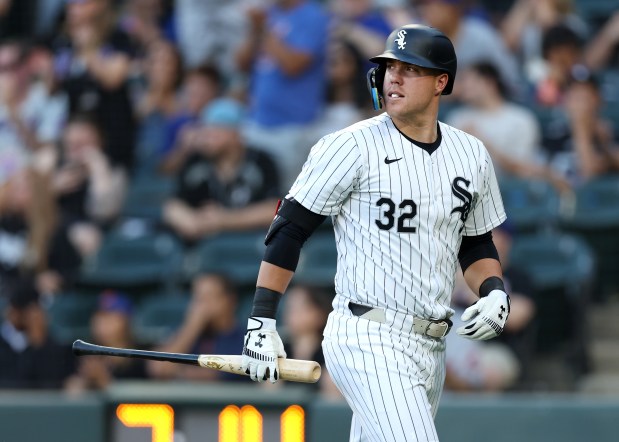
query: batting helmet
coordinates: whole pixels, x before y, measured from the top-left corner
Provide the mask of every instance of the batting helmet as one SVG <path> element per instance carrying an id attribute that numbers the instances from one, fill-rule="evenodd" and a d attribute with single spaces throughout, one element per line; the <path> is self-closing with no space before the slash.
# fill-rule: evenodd
<path id="1" fill-rule="evenodd" d="M 368 83 L 373 100 L 375 109 L 382 107 L 381 98 L 385 72 L 385 63 L 389 60 L 397 60 L 422 67 L 435 69 L 448 74 L 448 82 L 442 94 L 447 95 L 451 93 L 457 69 L 457 60 L 454 46 L 447 36 L 435 28 L 416 24 L 410 24 L 398 28 L 391 33 L 387 39 L 384 52 L 377 56 L 370 58 L 370 61 L 380 65 L 369 70 L 367 75 Z"/>

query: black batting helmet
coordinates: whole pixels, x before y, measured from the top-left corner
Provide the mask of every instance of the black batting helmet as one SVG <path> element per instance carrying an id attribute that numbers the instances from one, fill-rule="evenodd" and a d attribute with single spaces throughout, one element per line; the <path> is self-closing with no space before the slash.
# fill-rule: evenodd
<path id="1" fill-rule="evenodd" d="M 435 69 L 447 73 L 449 78 L 442 95 L 449 95 L 452 91 L 457 69 L 457 60 L 454 47 L 449 38 L 437 29 L 427 26 L 415 24 L 410 24 L 397 28 L 387 38 L 384 53 L 369 59 L 380 66 L 371 69 L 368 73 L 368 83 L 376 109 L 380 108 L 380 101 L 385 72 L 385 63 L 389 60 L 397 60 L 422 67 Z"/>

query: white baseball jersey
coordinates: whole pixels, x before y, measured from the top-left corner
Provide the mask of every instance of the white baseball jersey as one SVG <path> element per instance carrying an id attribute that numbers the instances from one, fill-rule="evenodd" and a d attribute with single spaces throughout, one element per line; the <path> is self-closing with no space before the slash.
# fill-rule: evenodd
<path id="1" fill-rule="evenodd" d="M 334 310 L 329 316 L 322 345 L 329 373 L 353 410 L 350 441 L 439 441 L 433 420 L 442 390 L 445 374 L 444 339 L 436 339 L 413 332 L 414 317 L 442 319 L 453 315 L 450 303 L 457 263 L 457 256 L 463 235 L 471 236 L 483 234 L 503 222 L 505 215 L 492 164 L 487 151 L 478 139 L 440 122 L 437 141 L 429 144 L 414 142 L 398 131 L 388 114 L 382 114 L 325 137 L 314 146 L 306 163 L 288 195 L 313 212 L 333 216 L 338 258 L 335 286 Z M 383 309 L 386 321 L 378 322 L 353 314 L 349 308 L 349 301 Z"/>
<path id="2" fill-rule="evenodd" d="M 322 138 L 312 149 L 308 159 L 288 195 L 313 212 L 333 217 L 338 256 L 335 284 L 336 292 L 358 303 L 391 309 L 430 319 L 440 319 L 452 316 L 453 310 L 449 306 L 457 264 L 457 255 L 463 235 L 470 236 L 482 234 L 503 223 L 505 215 L 492 163 L 486 149 L 477 138 L 439 122 L 439 138 L 432 144 L 414 143 L 397 129 L 388 115 L 384 113 Z"/>

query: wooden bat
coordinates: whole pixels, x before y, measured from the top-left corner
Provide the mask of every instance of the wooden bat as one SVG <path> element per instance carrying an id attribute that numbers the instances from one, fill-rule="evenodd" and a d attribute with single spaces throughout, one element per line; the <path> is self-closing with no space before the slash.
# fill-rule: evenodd
<path id="1" fill-rule="evenodd" d="M 158 361 L 166 361 L 198 366 L 241 375 L 247 375 L 241 368 L 242 355 L 205 355 L 161 352 L 101 346 L 85 342 L 77 339 L 72 345 L 73 353 L 78 356 L 87 355 L 99 355 L 146 359 Z M 306 383 L 316 383 L 321 375 L 321 367 L 317 362 L 313 361 L 280 358 L 278 363 L 279 367 L 279 377 L 283 380 Z"/>

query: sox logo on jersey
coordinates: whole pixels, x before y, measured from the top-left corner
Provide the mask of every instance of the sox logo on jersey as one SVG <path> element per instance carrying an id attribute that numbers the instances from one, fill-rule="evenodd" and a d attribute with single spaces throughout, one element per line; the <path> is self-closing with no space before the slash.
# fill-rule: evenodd
<path id="1" fill-rule="evenodd" d="M 463 229 L 471 208 L 472 199 L 472 195 L 466 188 L 470 185 L 470 181 L 462 177 L 456 177 L 452 183 L 452 191 L 455 196 L 463 202 L 463 206 L 455 207 L 451 212 L 451 214 L 456 213 L 460 213 L 460 218 L 463 223 L 459 230 L 462 231 Z M 465 185 L 466 187 L 462 187 L 461 183 Z"/>

